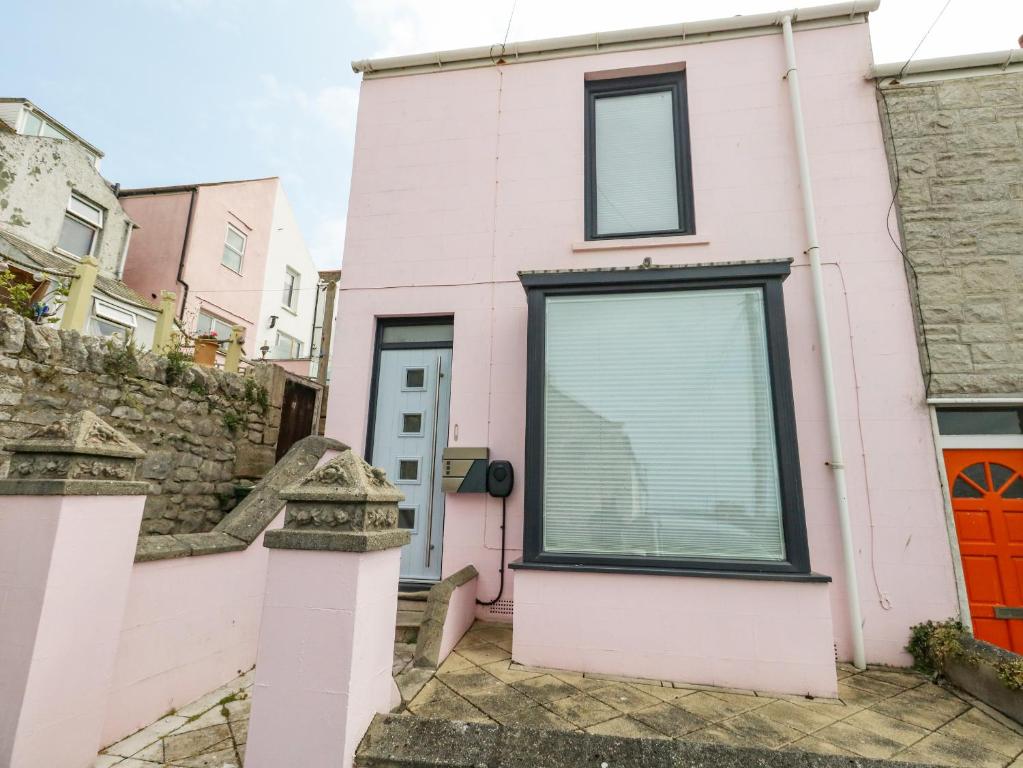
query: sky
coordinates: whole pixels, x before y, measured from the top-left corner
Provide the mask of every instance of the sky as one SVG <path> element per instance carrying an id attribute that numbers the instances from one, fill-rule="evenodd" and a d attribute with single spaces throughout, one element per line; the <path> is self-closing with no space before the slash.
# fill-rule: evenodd
<path id="1" fill-rule="evenodd" d="M 105 152 L 103 176 L 128 188 L 280 176 L 315 261 L 321 269 L 336 268 L 341 263 L 359 84 L 350 60 L 498 43 L 506 36 L 511 41 L 774 11 L 791 5 L 782 0 L 453 0 L 92 0 L 6 0 L 3 64 L 0 68 L 0 96 L 26 97 Z M 1023 30 L 1023 0 L 952 0 L 915 59 L 1014 48 Z M 870 19 L 875 62 L 905 61 L 948 0 L 884 0 Z"/>

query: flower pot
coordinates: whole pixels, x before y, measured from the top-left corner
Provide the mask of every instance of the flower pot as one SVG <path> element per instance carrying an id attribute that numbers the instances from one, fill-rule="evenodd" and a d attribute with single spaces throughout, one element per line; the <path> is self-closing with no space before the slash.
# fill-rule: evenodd
<path id="1" fill-rule="evenodd" d="M 205 367 L 215 367 L 217 351 L 219 347 L 219 342 L 215 339 L 196 339 L 194 347 L 194 362 L 198 365 Z"/>

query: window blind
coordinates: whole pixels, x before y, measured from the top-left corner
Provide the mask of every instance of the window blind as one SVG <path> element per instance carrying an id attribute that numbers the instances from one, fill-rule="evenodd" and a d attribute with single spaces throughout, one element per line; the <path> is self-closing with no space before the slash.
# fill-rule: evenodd
<path id="1" fill-rule="evenodd" d="M 543 546 L 546 552 L 693 559 L 783 560 L 785 556 L 773 412 L 762 291 L 757 288 L 548 297 L 546 310 L 544 420 Z"/>
<path id="2" fill-rule="evenodd" d="M 675 151 L 673 98 L 671 90 L 646 93 L 597 97 L 593 107 L 595 158 L 596 235 L 673 230 L 680 227 L 677 194 L 677 163 Z"/>

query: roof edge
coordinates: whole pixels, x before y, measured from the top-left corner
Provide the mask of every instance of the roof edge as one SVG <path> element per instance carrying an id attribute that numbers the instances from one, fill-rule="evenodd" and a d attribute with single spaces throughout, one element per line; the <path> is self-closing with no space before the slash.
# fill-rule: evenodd
<path id="1" fill-rule="evenodd" d="M 244 179 L 228 180 L 213 182 L 203 182 L 190 184 L 146 187 L 138 188 L 124 188 L 119 190 L 118 197 L 154 194 L 167 194 L 181 192 L 192 191 L 202 187 L 218 186 L 276 180 L 280 180 L 280 176 L 270 176 Z"/>
<path id="2" fill-rule="evenodd" d="M 1023 63 L 1023 47 L 1001 51 L 995 51 L 912 61 L 907 64 L 903 62 L 877 64 L 871 67 L 868 78 L 907 77 L 915 75 L 928 75 L 935 76 L 941 73 L 975 69 L 991 69 L 1006 71 Z"/>
<path id="3" fill-rule="evenodd" d="M 868 13 L 877 10 L 881 0 L 853 0 L 833 4 L 716 19 L 629 29 L 495 45 L 372 59 L 357 60 L 350 63 L 354 72 L 363 74 L 364 79 L 442 71 L 446 69 L 460 69 L 494 66 L 500 61 L 507 64 L 633 49 L 661 47 L 703 42 L 711 40 L 779 33 L 783 17 L 790 16 L 797 27 L 810 27 L 863 22 Z"/>
<path id="4" fill-rule="evenodd" d="M 30 99 L 22 97 L 5 97 L 0 99 L 0 103 L 19 103 L 30 110 L 37 113 L 63 131 L 93 154 L 101 159 L 106 156 L 104 152 L 48 113 L 41 108 Z"/>

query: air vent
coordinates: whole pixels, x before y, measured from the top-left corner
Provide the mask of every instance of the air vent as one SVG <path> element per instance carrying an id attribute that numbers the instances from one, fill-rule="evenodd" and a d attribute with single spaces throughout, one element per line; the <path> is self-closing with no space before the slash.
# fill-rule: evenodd
<path id="1" fill-rule="evenodd" d="M 490 615 L 507 616 L 512 616 L 514 612 L 514 603 L 510 600 L 500 600 L 493 605 L 487 607 L 487 610 Z"/>

